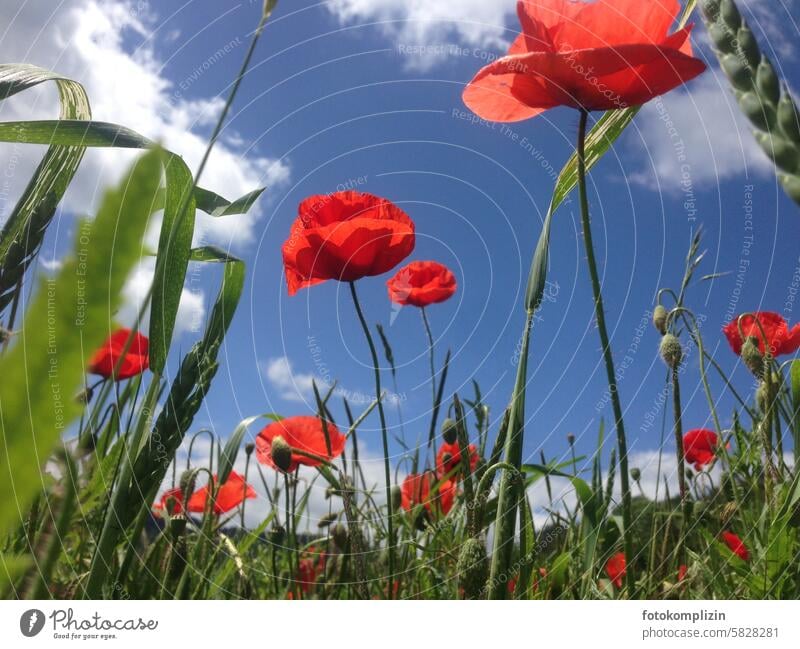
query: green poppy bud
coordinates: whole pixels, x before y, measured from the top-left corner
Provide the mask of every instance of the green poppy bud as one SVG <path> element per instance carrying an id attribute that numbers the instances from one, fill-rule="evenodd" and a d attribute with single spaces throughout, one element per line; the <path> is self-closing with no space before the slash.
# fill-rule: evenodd
<path id="1" fill-rule="evenodd" d="M 636 468 L 632 468 L 630 471 L 631 478 L 636 482 L 638 483 L 640 481 L 641 477 L 641 473 L 640 469 Z"/>
<path id="2" fill-rule="evenodd" d="M 291 466 L 292 460 L 292 450 L 291 448 L 282 436 L 278 435 L 272 440 L 271 447 L 271 458 L 275 466 L 282 471 L 287 472 Z"/>
<path id="3" fill-rule="evenodd" d="M 480 598 L 487 582 L 487 556 L 484 544 L 476 538 L 469 538 L 462 547 L 457 563 L 458 586 L 464 591 L 464 599 L 476 599 Z"/>
<path id="4" fill-rule="evenodd" d="M 348 540 L 348 529 L 340 523 L 335 525 L 331 529 L 331 536 L 337 548 L 342 551 L 346 551 Z"/>
<path id="5" fill-rule="evenodd" d="M 400 509 L 402 500 L 401 488 L 394 484 L 391 489 L 391 494 L 392 510 L 396 512 Z"/>
<path id="6" fill-rule="evenodd" d="M 338 518 L 338 513 L 329 513 L 320 518 L 318 522 L 318 528 L 323 528 L 328 527 L 334 523 Z"/>
<path id="7" fill-rule="evenodd" d="M 754 375 L 760 378 L 763 376 L 764 368 L 763 355 L 758 346 L 758 339 L 753 336 L 749 336 L 742 345 L 741 352 L 741 357 L 743 362 Z"/>
<path id="8" fill-rule="evenodd" d="M 452 419 L 446 418 L 441 425 L 441 429 L 442 435 L 446 443 L 450 444 L 454 444 L 457 439 L 457 426 L 456 422 Z"/>
<path id="9" fill-rule="evenodd" d="M 683 356 L 683 349 L 678 338 L 671 334 L 665 334 L 660 344 L 660 355 L 667 366 L 673 369 L 677 368 L 681 363 Z"/>
<path id="10" fill-rule="evenodd" d="M 656 330 L 662 335 L 666 334 L 666 324 L 668 313 L 665 307 L 659 304 L 655 308 L 653 312 L 653 324 Z"/>

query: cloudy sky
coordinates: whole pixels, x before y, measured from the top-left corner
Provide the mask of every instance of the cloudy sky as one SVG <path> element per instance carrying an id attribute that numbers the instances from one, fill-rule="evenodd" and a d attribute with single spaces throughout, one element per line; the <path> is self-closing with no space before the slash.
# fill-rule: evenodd
<path id="1" fill-rule="evenodd" d="M 369 357 L 346 290 L 331 282 L 287 298 L 279 250 L 302 197 L 349 187 L 385 196 L 400 204 L 417 223 L 418 243 L 412 259 L 440 259 L 456 272 L 460 290 L 453 300 L 430 310 L 438 364 L 453 350 L 447 392 L 471 396 L 471 380 L 479 381 L 496 423 L 510 394 L 523 315 L 520 305 L 529 263 L 557 171 L 572 152 L 578 116 L 561 109 L 506 129 L 473 122 L 460 99 L 462 87 L 486 61 L 502 53 L 517 31 L 513 0 L 407 0 L 280 1 L 201 184 L 232 199 L 264 185 L 266 194 L 249 216 L 199 220 L 196 241 L 227 247 L 247 261 L 249 272 L 245 295 L 223 354 L 223 366 L 195 427 L 211 426 L 223 438 L 245 417 L 262 412 L 301 415 L 313 410 L 312 379 L 332 386 L 362 409 L 372 392 Z M 734 313 L 761 308 L 778 311 L 794 323 L 792 295 L 800 220 L 795 206 L 783 196 L 717 70 L 698 17 L 693 41 L 712 67 L 704 76 L 646 107 L 590 179 L 595 236 L 632 453 L 645 472 L 654 471 L 662 434 L 664 369 L 657 357 L 658 338 L 647 322 L 657 289 L 680 283 L 688 240 L 702 225 L 708 252 L 701 273 L 731 273 L 693 288 L 688 300 L 702 320 L 707 344 L 746 395 L 752 388 L 747 372 L 737 366 L 718 330 Z M 85 84 L 95 119 L 120 123 L 168 146 L 195 168 L 258 18 L 261 2 L 106 0 L 5 0 L 0 30 L 0 59 L 40 64 Z M 592 453 L 601 420 L 610 416 L 575 205 L 567 204 L 559 212 L 553 230 L 550 300 L 542 310 L 533 337 L 525 451 L 529 459 L 565 457 L 567 433 L 575 433 L 580 454 Z M 390 409 L 392 432 L 400 435 L 399 405 L 409 441 L 426 431 L 430 412 L 426 338 L 416 309 L 393 310 L 386 297 L 385 276 L 359 283 L 368 321 L 385 325 L 399 366 Z M 76 215 L 91 214 L 102 191 L 131 162 L 131 152 L 90 150 L 48 237 L 38 272 L 49 273 L 69 246 Z M 740 0 L 757 36 L 793 86 L 797 85 L 798 0 Z M 182 305 L 175 359 L 196 339 L 216 290 L 216 269 L 191 269 Z M 0 223 L 7 217 L 41 151 L 0 146 Z M 53 88 L 43 87 L 0 103 L 0 120 L 56 117 L 58 101 Z M 693 357 L 684 375 L 688 428 L 710 424 Z M 145 262 L 130 280 L 120 321 L 130 318 L 153 273 Z M 361 435 L 364 457 L 380 477 L 378 418 L 369 417 Z M 746 235 L 754 235 L 747 272 L 738 274 Z M 674 122 L 686 160 L 680 160 L 664 119 Z M 733 402 L 720 396 L 723 419 L 730 422 Z M 397 446 L 393 462 L 405 470 Z"/>

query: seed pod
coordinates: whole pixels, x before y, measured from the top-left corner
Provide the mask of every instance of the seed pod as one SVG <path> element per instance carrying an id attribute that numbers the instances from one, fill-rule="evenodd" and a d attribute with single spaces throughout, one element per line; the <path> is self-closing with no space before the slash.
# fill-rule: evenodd
<path id="1" fill-rule="evenodd" d="M 758 345 L 757 338 L 749 335 L 741 347 L 741 357 L 744 363 L 753 374 L 759 378 L 763 377 L 764 368 L 763 355 L 759 349 Z"/>
<path id="2" fill-rule="evenodd" d="M 662 335 L 666 334 L 666 322 L 668 314 L 667 310 L 663 305 L 659 304 L 653 309 L 653 324 L 656 330 Z"/>
<path id="3" fill-rule="evenodd" d="M 660 344 L 660 355 L 667 366 L 673 369 L 677 368 L 681 363 L 683 356 L 683 350 L 679 340 L 671 334 L 664 335 Z"/>
<path id="4" fill-rule="evenodd" d="M 487 556 L 484 544 L 475 538 L 469 538 L 462 547 L 457 563 L 458 586 L 464 591 L 464 599 L 479 599 L 485 587 L 487 579 Z"/>
<path id="5" fill-rule="evenodd" d="M 572 433 L 568 433 L 567 436 L 568 445 L 573 446 L 576 440 L 576 436 Z"/>
<path id="6" fill-rule="evenodd" d="M 286 473 L 289 469 L 292 462 L 292 450 L 291 448 L 282 436 L 278 435 L 272 440 L 271 447 L 271 458 L 275 466 Z"/>
<path id="7" fill-rule="evenodd" d="M 245 452 L 248 457 L 251 456 L 255 449 L 255 444 L 251 442 L 249 442 L 245 444 L 244 448 Z"/>
<path id="8" fill-rule="evenodd" d="M 641 478 L 641 472 L 639 468 L 631 468 L 630 473 L 631 477 L 635 482 L 639 482 Z"/>
<path id="9" fill-rule="evenodd" d="M 456 422 L 452 419 L 446 418 L 443 422 L 441 426 L 441 431 L 444 441 L 449 444 L 454 444 L 457 439 L 457 426 Z"/>

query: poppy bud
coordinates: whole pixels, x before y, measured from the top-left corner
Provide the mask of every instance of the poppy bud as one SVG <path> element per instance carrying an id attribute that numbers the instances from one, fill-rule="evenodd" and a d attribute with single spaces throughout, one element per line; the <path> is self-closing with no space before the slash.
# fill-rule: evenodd
<path id="1" fill-rule="evenodd" d="M 75 397 L 75 402 L 82 404 L 88 404 L 91 400 L 94 392 L 92 388 L 87 387 L 86 389 L 79 392 Z"/>
<path id="2" fill-rule="evenodd" d="M 736 503 L 732 501 L 727 503 L 723 507 L 720 516 L 721 522 L 725 527 L 735 517 L 738 511 L 738 507 Z"/>
<path id="3" fill-rule="evenodd" d="M 247 442 L 249 443 L 246 443 L 244 448 L 245 452 L 248 457 L 254 452 L 255 448 L 255 444 L 251 442 Z"/>
<path id="4" fill-rule="evenodd" d="M 763 376 L 764 366 L 763 359 L 763 355 L 759 349 L 758 344 L 758 339 L 753 336 L 748 336 L 741 348 L 741 358 L 750 371 L 759 378 Z"/>
<path id="5" fill-rule="evenodd" d="M 660 355 L 667 366 L 673 369 L 677 368 L 681 363 L 683 356 L 683 350 L 679 340 L 673 334 L 665 334 L 660 344 Z"/>
<path id="6" fill-rule="evenodd" d="M 774 401 L 777 394 L 777 386 L 780 379 L 773 373 L 771 391 L 768 391 L 766 382 L 762 380 L 756 392 L 756 401 L 761 412 L 766 414 L 770 408 L 770 404 Z"/>
<path id="7" fill-rule="evenodd" d="M 450 444 L 454 444 L 457 439 L 457 424 L 453 419 L 447 418 L 443 422 L 441 428 L 442 435 L 446 443 Z"/>
<path id="8" fill-rule="evenodd" d="M 194 493 L 197 474 L 196 470 L 189 470 L 182 473 L 179 483 L 180 489 L 182 494 L 190 494 Z"/>
<path id="9" fill-rule="evenodd" d="M 272 439 L 270 452 L 272 461 L 277 468 L 285 472 L 288 471 L 292 463 L 292 450 L 291 448 L 282 436 L 277 436 Z"/>
<path id="10" fill-rule="evenodd" d="M 330 513 L 323 516 L 318 522 L 318 528 L 328 527 L 334 523 L 338 518 L 338 513 Z"/>
<path id="11" fill-rule="evenodd" d="M 568 433 L 570 434 L 567 434 L 567 439 L 569 446 L 573 446 L 576 440 L 576 436 L 572 433 Z"/>
<path id="12" fill-rule="evenodd" d="M 638 468 L 633 467 L 630 471 L 631 478 L 636 482 L 638 483 L 640 481 L 641 477 L 641 472 L 639 468 Z"/>
<path id="13" fill-rule="evenodd" d="M 281 525 L 275 525 L 270 532 L 269 537 L 271 542 L 276 545 L 282 545 L 285 535 L 285 528 Z"/>
<path id="14" fill-rule="evenodd" d="M 666 322 L 668 313 L 664 306 L 659 304 L 655 308 L 653 312 L 653 324 L 656 330 L 662 335 L 666 334 Z"/>
<path id="15" fill-rule="evenodd" d="M 394 485 L 391 489 L 391 495 L 392 511 L 396 511 L 400 509 L 402 500 L 402 495 L 400 487 Z"/>
<path id="16" fill-rule="evenodd" d="M 458 586 L 464 591 L 464 599 L 476 599 L 480 597 L 487 580 L 487 556 L 484 544 L 475 538 L 469 538 L 462 547 L 457 563 Z"/>
<path id="17" fill-rule="evenodd" d="M 331 536 L 338 549 L 345 551 L 347 547 L 348 537 L 348 529 L 340 523 L 338 523 L 331 528 Z"/>

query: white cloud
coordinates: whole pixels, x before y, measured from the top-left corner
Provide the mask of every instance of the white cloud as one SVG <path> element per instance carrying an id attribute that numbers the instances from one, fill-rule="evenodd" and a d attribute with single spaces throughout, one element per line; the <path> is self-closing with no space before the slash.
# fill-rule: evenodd
<path id="1" fill-rule="evenodd" d="M 313 383 L 316 379 L 318 389 L 322 390 L 326 388 L 327 384 L 319 378 L 309 373 L 295 372 L 290 361 L 286 356 L 268 359 L 262 368 L 267 379 L 282 399 L 290 401 L 305 402 L 314 402 Z"/>
<path id="2" fill-rule="evenodd" d="M 93 119 L 122 124 L 180 154 L 194 171 L 206 149 L 209 126 L 215 122 L 224 102 L 221 97 L 188 98 L 196 89 L 194 82 L 224 55 L 242 58 L 247 42 L 246 34 L 213 53 L 183 82 L 166 78 L 152 44 L 157 40 L 174 43 L 174 33 L 162 38 L 157 29 L 157 18 L 150 13 L 151 3 L 128 0 L 66 0 L 56 3 L 46 0 L 5 0 L 3 10 L 7 27 L 0 34 L 0 60 L 34 63 L 79 81 L 85 86 L 92 106 Z M 200 184 L 232 200 L 261 186 L 273 187 L 289 180 L 288 164 L 257 154 L 237 133 L 228 132 L 216 146 Z M 67 211 L 80 214 L 93 213 L 105 187 L 119 179 L 138 153 L 115 149 L 90 149 L 62 204 Z M 246 215 L 217 219 L 198 213 L 195 242 L 237 248 L 252 241 L 259 212 L 258 204 Z M 0 196 L 0 224 L 5 220 L 35 167 L 43 147 L 0 145 L 0 161 L 14 160 L 14 169 Z M 0 103 L 0 121 L 56 118 L 58 99 L 53 84 L 44 84 Z M 193 312 L 203 306 L 203 296 L 184 291 L 184 308 Z M 144 282 L 147 264 L 142 265 L 130 282 L 126 293 L 131 296 Z M 130 42 L 143 43 L 132 52 Z"/>
<path id="3" fill-rule="evenodd" d="M 263 373 L 280 398 L 288 401 L 305 403 L 313 410 L 317 409 L 315 396 L 313 390 L 314 381 L 322 395 L 333 385 L 333 379 L 326 375 L 317 375 L 297 371 L 288 357 L 282 356 L 269 359 L 261 365 Z M 374 399 L 374 393 L 347 389 L 337 383 L 333 395 L 346 398 L 352 405 L 368 406 Z M 395 403 L 401 401 L 402 397 L 386 390 L 385 395 L 385 403 Z"/>
<path id="4" fill-rule="evenodd" d="M 752 128 L 742 114 L 731 92 L 727 81 L 718 70 L 710 70 L 691 83 L 688 91 L 675 91 L 644 106 L 636 120 L 636 130 L 630 128 L 627 135 L 630 142 L 635 136 L 643 138 L 644 153 L 639 154 L 646 169 L 629 174 L 628 178 L 633 182 L 663 191 L 689 194 L 700 191 L 709 184 L 745 173 L 750 177 L 769 177 L 773 172 L 773 166 L 753 137 Z"/>
<path id="5" fill-rule="evenodd" d="M 506 29 L 506 24 L 515 13 L 515 3 L 480 0 L 461 0 L 457 2 L 431 2 L 427 0 L 408 0 L 402 3 L 395 0 L 333 0 L 326 6 L 343 23 L 362 23 L 372 21 L 379 23 L 379 28 L 399 44 L 415 46 L 446 45 L 449 38 L 476 47 L 504 50 L 514 34 Z M 414 68 L 428 68 L 448 52 L 428 51 L 412 54 L 406 61 L 406 66 Z"/>

